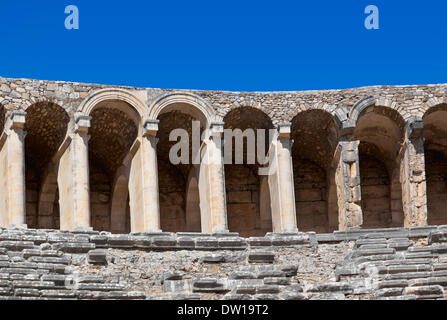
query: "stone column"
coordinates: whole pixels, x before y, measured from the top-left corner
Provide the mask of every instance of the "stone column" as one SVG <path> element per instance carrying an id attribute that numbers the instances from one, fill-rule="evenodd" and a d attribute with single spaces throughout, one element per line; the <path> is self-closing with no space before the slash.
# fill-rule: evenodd
<path id="1" fill-rule="evenodd" d="M 21 111 L 15 111 L 11 113 L 9 133 L 6 144 L 7 146 L 7 165 L 8 187 L 8 199 L 9 227 L 26 227 L 26 202 L 25 167 L 25 155 L 24 142 L 26 134 L 24 130 L 26 115 L 26 113 Z"/>
<path id="2" fill-rule="evenodd" d="M 140 232 L 161 232 L 160 217 L 159 189 L 158 178 L 157 149 L 158 138 L 156 137 L 159 121 L 157 120 L 147 120 L 143 126 L 143 136 L 141 149 L 142 153 L 142 186 L 143 216 L 144 214 L 142 230 L 137 230 Z"/>
<path id="3" fill-rule="evenodd" d="M 339 215 L 339 230 L 347 230 L 353 228 L 358 228 L 362 226 L 363 222 L 363 215 L 361 207 L 361 193 L 360 178 L 359 155 L 358 149 L 359 141 L 355 140 L 352 135 L 341 137 L 341 140 L 338 145 L 336 155 L 334 159 L 333 168 L 335 171 L 335 179 L 337 188 L 337 192 Z"/>
<path id="4" fill-rule="evenodd" d="M 287 123 L 278 125 L 278 134 L 272 143 L 269 153 L 270 159 L 268 179 L 270 190 L 273 232 L 294 233 L 298 232 L 297 224 L 294 187 L 293 174 L 293 166 L 291 153 L 292 141 L 290 138 L 291 130 L 291 123 Z"/>
<path id="5" fill-rule="evenodd" d="M 66 219 L 72 219 L 72 221 L 61 221 L 61 229 L 63 225 L 67 226 L 69 230 L 91 230 L 90 192 L 89 187 L 89 172 L 88 149 L 88 142 L 90 137 L 88 133 L 91 117 L 83 114 L 75 114 L 75 132 L 72 141 L 71 150 L 71 154 L 73 186 L 73 206 L 72 217 L 66 216 Z"/>
<path id="6" fill-rule="evenodd" d="M 402 201 L 404 212 L 404 227 L 427 226 L 427 202 L 426 187 L 425 164 L 424 148 L 423 127 L 423 120 L 419 117 L 415 117 L 408 120 L 405 135 L 405 140 L 401 150 L 401 160 L 400 177 L 402 188 Z"/>
<path id="7" fill-rule="evenodd" d="M 224 124 L 220 122 L 211 123 L 209 137 L 205 140 L 202 151 L 202 162 L 200 167 L 199 190 L 201 202 L 202 233 L 225 233 L 229 232 L 227 218 L 224 162 L 222 148 L 223 143 L 222 139 L 222 135 L 224 131 Z"/>

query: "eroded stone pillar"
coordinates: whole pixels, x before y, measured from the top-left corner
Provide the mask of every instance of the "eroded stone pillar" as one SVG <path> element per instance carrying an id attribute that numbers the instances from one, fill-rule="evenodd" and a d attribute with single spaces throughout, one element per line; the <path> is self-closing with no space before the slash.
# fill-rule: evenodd
<path id="1" fill-rule="evenodd" d="M 26 227 L 26 198 L 25 175 L 25 153 L 24 144 L 26 133 L 24 130 L 26 116 L 26 112 L 14 111 L 11 115 L 9 124 L 10 124 L 6 145 L 7 149 L 7 187 L 8 214 L 9 218 L 8 225 L 10 227 Z"/>
<path id="2" fill-rule="evenodd" d="M 402 187 L 402 201 L 404 212 L 404 227 L 427 226 L 427 202 L 426 187 L 425 164 L 424 149 L 423 126 L 422 118 L 416 117 L 410 119 L 407 124 L 404 143 L 400 152 L 401 158 L 400 178 Z"/>
<path id="3" fill-rule="evenodd" d="M 90 193 L 89 184 L 89 172 L 88 149 L 88 142 L 90 137 L 88 133 L 90 126 L 91 117 L 81 114 L 77 114 L 75 117 L 75 133 L 73 136 L 71 144 L 71 154 L 73 183 L 73 213 L 71 219 L 73 220 L 67 225 L 71 225 L 69 230 L 78 229 L 84 229 L 88 230 L 91 229 Z M 62 215 L 61 213 L 61 227 L 62 225 Z"/>
<path id="4" fill-rule="evenodd" d="M 224 131 L 224 123 L 211 123 L 210 130 L 210 134 L 205 141 L 202 150 L 202 154 L 199 178 L 199 185 L 202 233 L 225 233 L 229 232 L 228 228 L 226 202 L 225 181 L 224 162 L 222 148 L 222 135 Z"/>
<path id="5" fill-rule="evenodd" d="M 70 134 L 69 145 L 60 152 L 62 152 L 58 157 L 57 183 L 59 190 L 60 220 L 60 229 L 69 231 L 76 230 L 91 230 L 90 207 L 89 180 L 88 143 L 89 137 L 88 133 L 91 117 L 77 112 L 74 117 L 74 128 L 72 133 Z"/>
<path id="6" fill-rule="evenodd" d="M 147 120 L 143 126 L 143 136 L 141 148 L 141 175 L 142 181 L 141 190 L 142 188 L 141 198 L 143 214 L 142 224 L 136 224 L 132 223 L 132 232 L 161 232 L 160 217 L 159 188 L 158 179 L 157 148 L 157 144 L 158 140 L 156 136 L 158 129 L 159 120 Z"/>
<path id="7" fill-rule="evenodd" d="M 353 228 L 359 228 L 363 223 L 363 216 L 361 206 L 361 193 L 360 178 L 359 155 L 358 149 L 359 141 L 355 140 L 351 135 L 347 137 L 343 137 L 339 142 L 334 160 L 335 178 L 337 189 L 337 193 L 339 213 L 339 230 L 347 230 Z"/>
<path id="8" fill-rule="evenodd" d="M 273 232 L 298 232 L 297 224 L 293 175 L 293 166 L 291 153 L 292 141 L 290 138 L 291 130 L 291 123 L 279 124 L 277 138 L 273 140 L 270 150 L 270 161 L 268 173 L 268 179 L 270 190 L 270 195 Z"/>

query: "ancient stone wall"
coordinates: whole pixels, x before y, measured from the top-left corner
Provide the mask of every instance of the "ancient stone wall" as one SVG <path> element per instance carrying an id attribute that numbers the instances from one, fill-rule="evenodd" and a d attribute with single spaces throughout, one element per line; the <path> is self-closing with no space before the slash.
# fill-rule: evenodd
<path id="1" fill-rule="evenodd" d="M 114 235 L 108 232 L 62 232 L 55 230 L 0 229 L 0 300 L 137 300 L 162 300 L 171 299 L 194 300 L 373 300 L 409 300 L 446 299 L 447 281 L 447 230 L 445 226 L 370 230 L 356 230 L 315 235 L 314 233 L 286 235 L 268 233 L 265 237 L 239 238 L 235 234 L 167 233 L 147 233 Z"/>
<path id="2" fill-rule="evenodd" d="M 432 225 L 442 225 L 447 223 L 447 215 L 444 213 L 447 205 L 447 159 L 442 154 L 432 151 L 428 151 L 425 155 L 426 164 L 427 188 L 428 214 L 428 223 Z"/>
<path id="3" fill-rule="evenodd" d="M 280 232 L 315 231 L 319 233 L 354 228 L 406 227 L 445 223 L 445 217 L 441 209 L 445 201 L 442 176 L 447 147 L 447 85 L 379 86 L 339 90 L 293 92 L 230 92 L 141 88 L 22 79 L 0 78 L 0 124 L 3 130 L 0 140 L 0 170 L 6 183 L 0 184 L 2 202 L 0 223 L 5 227 L 18 226 L 34 228 L 90 229 L 117 233 L 173 231 L 238 232 L 244 237 L 261 236 L 270 231 Z M 202 156 L 222 158 L 224 151 L 224 129 L 274 129 L 278 135 L 263 150 L 273 158 L 272 163 L 243 165 L 218 163 L 194 165 L 169 163 L 169 150 L 175 142 L 169 141 L 169 132 L 175 128 L 184 128 L 191 137 L 191 120 L 200 121 L 200 131 L 208 133 L 196 151 Z M 258 173 L 260 169 L 272 168 L 274 162 L 278 165 L 278 171 L 267 176 Z"/>

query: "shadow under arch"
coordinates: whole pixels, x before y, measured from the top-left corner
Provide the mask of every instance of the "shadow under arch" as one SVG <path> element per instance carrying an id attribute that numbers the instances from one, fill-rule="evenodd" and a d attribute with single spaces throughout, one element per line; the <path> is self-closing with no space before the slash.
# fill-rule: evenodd
<path id="1" fill-rule="evenodd" d="M 424 135 L 425 167 L 427 195 L 427 221 L 429 225 L 442 225 L 447 224 L 447 214 L 444 212 L 447 205 L 447 103 L 442 103 L 433 106 L 428 109 L 423 116 L 424 130 Z"/>
<path id="2" fill-rule="evenodd" d="M 68 114 L 64 108 L 51 102 L 39 102 L 29 106 L 26 110 L 27 113 L 25 127 L 27 134 L 25 138 L 25 173 L 27 225 L 31 228 L 58 229 L 60 225 L 59 196 L 58 180 L 59 160 L 56 155 L 62 146 L 67 136 L 68 125 L 70 119 Z"/>
<path id="3" fill-rule="evenodd" d="M 337 191 L 335 179 L 335 168 L 333 168 L 334 155 L 340 138 L 340 128 L 336 118 L 327 111 L 319 109 L 311 109 L 299 113 L 292 119 L 291 136 L 293 140 L 292 152 L 296 208 L 298 229 L 304 231 L 331 232 L 339 228 L 338 214 Z"/>
<path id="4" fill-rule="evenodd" d="M 103 100 L 91 107 L 88 114 L 91 118 L 91 126 L 89 130 L 90 137 L 88 150 L 89 160 L 89 178 L 90 192 L 91 224 L 94 230 L 105 231 L 111 231 L 115 233 L 124 233 L 130 230 L 128 221 L 131 210 L 128 199 L 136 196 L 129 192 L 130 182 L 130 173 L 132 169 L 132 161 L 125 162 L 125 160 L 132 151 L 132 145 L 138 149 L 139 128 L 142 122 L 141 114 L 135 107 L 124 100 Z"/>
<path id="5" fill-rule="evenodd" d="M 159 186 L 160 212 L 160 223 L 162 231 L 175 232 L 198 232 L 205 228 L 200 221 L 207 221 L 205 215 L 210 214 L 202 209 L 201 202 L 206 201 L 205 197 L 207 185 L 206 181 L 201 182 L 201 176 L 206 174 L 201 164 L 192 162 L 200 159 L 200 153 L 202 145 L 202 134 L 209 126 L 212 120 L 212 109 L 194 95 L 172 94 L 160 98 L 153 105 L 151 116 L 159 120 L 159 129 L 157 133 L 157 155 Z M 171 149 L 181 141 L 170 141 L 170 133 L 179 129 L 186 133 L 187 140 L 187 150 L 182 150 L 176 155 L 181 156 L 183 152 L 187 152 L 186 163 L 181 162 L 177 164 L 171 158 Z"/>
<path id="6" fill-rule="evenodd" d="M 376 99 L 367 98 L 356 105 L 351 112 L 351 116 L 356 125 L 353 134 L 355 139 L 360 141 L 359 148 L 360 180 L 362 196 L 363 228 L 373 228 L 400 227 L 404 225 L 404 215 L 402 199 L 402 189 L 400 176 L 403 153 L 402 144 L 404 139 L 405 121 L 400 113 L 389 106 L 378 105 Z"/>
<path id="7" fill-rule="evenodd" d="M 248 163 L 247 155 L 248 151 L 247 139 L 244 139 L 243 154 L 243 164 L 236 164 L 236 151 L 235 144 L 236 140 L 233 136 L 232 141 L 233 146 L 231 164 L 225 164 L 225 178 L 227 209 L 228 227 L 231 232 L 238 232 L 242 237 L 259 236 L 263 236 L 268 232 L 272 231 L 272 223 L 270 197 L 267 176 L 257 174 L 261 167 L 256 159 L 254 164 Z M 239 129 L 243 132 L 248 129 L 254 129 L 255 143 L 254 152 L 257 154 L 258 143 L 256 130 L 261 129 L 265 130 L 265 145 L 264 150 L 267 155 L 269 148 L 269 130 L 274 128 L 272 121 L 269 116 L 262 111 L 253 107 L 248 107 L 244 106 L 230 110 L 224 118 L 224 126 L 225 130 L 232 130 Z M 229 139 L 226 131 L 225 133 L 225 139 Z"/>

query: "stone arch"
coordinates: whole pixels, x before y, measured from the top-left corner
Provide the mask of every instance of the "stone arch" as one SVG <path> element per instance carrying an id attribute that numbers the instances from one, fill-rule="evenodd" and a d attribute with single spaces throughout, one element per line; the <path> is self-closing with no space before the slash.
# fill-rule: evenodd
<path id="1" fill-rule="evenodd" d="M 194 184 L 190 184 L 193 177 L 198 177 L 200 170 L 193 163 L 200 154 L 202 132 L 208 128 L 213 118 L 212 111 L 202 100 L 194 95 L 174 94 L 172 95 L 164 96 L 156 100 L 151 109 L 150 118 L 159 120 L 159 129 L 157 133 L 158 142 L 157 147 L 157 157 L 159 181 L 160 211 L 160 222 L 162 230 L 171 232 L 196 231 L 200 224 L 190 222 L 191 215 L 194 210 L 193 220 L 196 221 L 197 209 L 201 216 L 205 214 L 197 206 L 199 202 L 193 189 Z M 176 129 L 182 129 L 187 132 L 188 144 L 188 163 L 172 164 L 170 157 L 170 149 L 180 141 L 169 141 L 170 133 Z M 197 126 L 192 122 L 198 122 Z M 197 188 L 201 189 L 198 183 Z"/>
<path id="2" fill-rule="evenodd" d="M 272 224 L 267 225 L 265 215 L 267 211 L 268 215 L 270 204 L 270 199 L 261 199 L 261 193 L 266 194 L 265 190 L 266 186 L 261 183 L 263 178 L 258 174 L 260 167 L 257 161 L 253 164 L 247 164 L 247 145 L 244 138 L 243 159 L 243 164 L 236 164 L 234 148 L 235 140 L 233 137 L 232 142 L 233 147 L 231 163 L 225 163 L 225 181 L 227 201 L 227 214 L 229 231 L 238 232 L 242 237 L 257 236 L 262 236 L 266 233 L 272 231 Z M 265 141 L 266 143 L 265 150 L 268 154 L 269 146 L 269 130 L 274 128 L 272 121 L 269 116 L 259 109 L 244 106 L 234 109 L 225 115 L 224 122 L 224 127 L 226 130 L 231 129 L 239 129 L 243 132 L 248 129 L 253 129 L 256 137 L 256 129 L 264 129 L 266 134 Z M 256 141 L 255 154 L 257 146 L 257 139 Z"/>
<path id="3" fill-rule="evenodd" d="M 221 121 L 221 119 L 210 104 L 203 99 L 196 95 L 191 93 L 177 92 L 173 92 L 171 93 L 159 96 L 151 105 L 149 109 L 149 119 L 158 119 L 161 114 L 176 111 L 185 111 L 192 117 L 200 121 L 204 127 L 208 128 L 213 121 Z"/>
<path id="4" fill-rule="evenodd" d="M 136 151 L 131 149 L 134 145 L 138 148 L 138 139 L 141 134 L 142 112 L 145 112 L 134 96 L 125 90 L 111 91 L 100 91 L 96 98 L 88 99 L 79 110 L 91 117 L 91 126 L 89 130 L 90 139 L 88 143 L 90 199 L 91 215 L 91 225 L 95 230 L 104 231 L 111 231 L 116 225 L 119 229 L 128 228 L 122 223 L 130 209 L 127 207 L 128 201 L 124 197 L 126 193 L 130 196 L 129 190 L 130 182 L 128 175 L 124 175 L 127 179 L 123 180 L 121 167 L 124 165 L 129 172 L 131 164 L 123 164 L 130 153 L 132 158 Z M 124 203 L 117 204 L 114 200 L 118 200 Z M 125 181 L 127 191 L 123 191 Z"/>
<path id="5" fill-rule="evenodd" d="M 91 214 L 91 224 L 95 230 L 103 230 L 115 232 L 130 231 L 130 212 L 129 199 L 133 197 L 130 191 L 131 181 L 129 176 L 132 166 L 132 160 L 140 146 L 139 140 L 142 133 L 141 127 L 143 122 L 148 116 L 148 109 L 144 101 L 137 95 L 140 93 L 118 88 L 105 88 L 91 93 L 76 110 L 80 113 L 91 117 L 91 126 L 89 130 L 90 138 L 88 143 L 90 200 Z"/>
<path id="6" fill-rule="evenodd" d="M 331 232 L 338 229 L 338 207 L 335 183 L 335 170 L 333 166 L 334 156 L 340 136 L 340 128 L 334 116 L 322 109 L 310 109 L 299 113 L 292 119 L 291 136 L 293 141 L 292 150 L 295 195 L 298 229 L 304 231 Z"/>
<path id="7" fill-rule="evenodd" d="M 447 214 L 445 211 L 447 204 L 447 102 L 436 100 L 443 103 L 437 104 L 433 103 L 425 113 L 423 117 L 424 129 L 423 134 L 424 138 L 425 164 L 427 192 L 427 221 L 429 225 L 442 225 L 447 224 Z"/>
<path id="8" fill-rule="evenodd" d="M 401 227 L 404 223 L 404 215 L 402 201 L 402 194 L 400 174 L 400 165 L 403 154 L 402 148 L 406 123 L 403 117 L 395 108 L 395 104 L 389 100 L 379 99 L 368 97 L 356 104 L 351 111 L 350 118 L 355 124 L 353 132 L 354 138 L 360 141 L 359 148 L 359 159 L 362 196 L 363 228 Z"/>
<path id="9" fill-rule="evenodd" d="M 92 93 L 82 102 L 78 108 L 78 111 L 86 115 L 90 115 L 94 110 L 100 106 L 111 107 L 109 108 L 117 109 L 123 112 L 134 121 L 137 125 L 148 117 L 148 110 L 144 102 L 133 93 L 127 90 L 116 88 L 107 88 L 105 89 L 98 90 Z M 112 101 L 118 101 L 126 103 L 119 106 L 109 106 L 104 102 L 109 102 Z M 128 108 L 127 106 L 131 106 L 133 108 Z"/>
<path id="10" fill-rule="evenodd" d="M 65 109 L 58 105 L 47 101 L 32 104 L 26 108 L 27 113 L 25 127 L 27 134 L 25 138 L 25 172 L 27 225 L 32 228 L 49 228 L 54 229 L 60 226 L 59 215 L 60 217 L 58 198 L 58 185 L 57 176 L 59 160 L 57 155 L 64 146 L 63 142 L 67 139 L 68 124 L 70 119 Z"/>
<path id="11" fill-rule="evenodd" d="M 370 108 L 374 108 L 381 109 L 383 114 L 385 114 L 391 119 L 398 122 L 399 126 L 405 126 L 405 118 L 403 114 L 401 114 L 397 108 L 397 104 L 391 100 L 385 98 L 379 97 L 369 96 L 362 99 L 355 104 L 350 110 L 348 116 L 348 120 L 351 120 L 356 126 L 358 121 L 364 113 L 374 111 Z"/>

